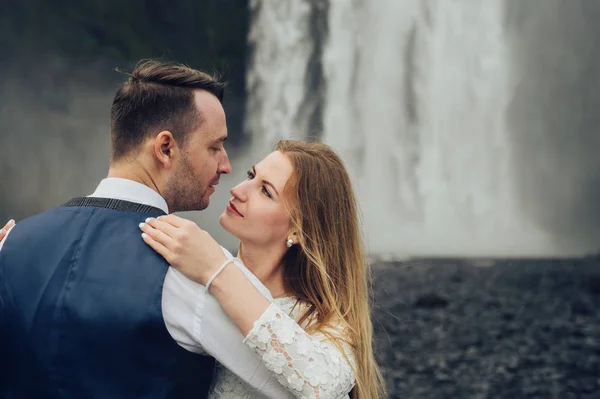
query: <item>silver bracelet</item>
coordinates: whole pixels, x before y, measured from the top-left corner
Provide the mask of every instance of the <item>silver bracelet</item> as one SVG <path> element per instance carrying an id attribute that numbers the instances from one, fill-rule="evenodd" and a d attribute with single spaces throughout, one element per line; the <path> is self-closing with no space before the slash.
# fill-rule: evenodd
<path id="1" fill-rule="evenodd" d="M 211 276 L 206 284 L 205 288 L 208 292 L 210 286 L 213 281 L 223 270 L 229 263 L 233 262 L 233 259 L 229 259 L 223 263 L 215 273 Z"/>

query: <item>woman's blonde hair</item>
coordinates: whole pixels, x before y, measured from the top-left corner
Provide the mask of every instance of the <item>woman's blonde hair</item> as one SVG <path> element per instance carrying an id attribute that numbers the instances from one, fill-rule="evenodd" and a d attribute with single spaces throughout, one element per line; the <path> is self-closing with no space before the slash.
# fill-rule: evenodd
<path id="1" fill-rule="evenodd" d="M 283 140 L 275 148 L 291 160 L 295 172 L 285 186 L 287 205 L 293 227 L 298 237 L 298 245 L 292 246 L 283 259 L 285 288 L 309 306 L 300 318 L 299 324 L 309 321 L 308 332 L 319 331 L 331 338 L 341 350 L 342 343 L 328 332 L 331 326 L 341 323 L 344 331 L 343 339 L 352 347 L 354 360 L 356 384 L 350 396 L 354 399 L 366 399 L 379 398 L 385 395 L 384 382 L 375 359 L 372 346 L 373 328 L 370 313 L 370 276 L 362 242 L 356 200 L 348 174 L 339 156 L 328 146 L 323 143 L 290 141 Z"/>

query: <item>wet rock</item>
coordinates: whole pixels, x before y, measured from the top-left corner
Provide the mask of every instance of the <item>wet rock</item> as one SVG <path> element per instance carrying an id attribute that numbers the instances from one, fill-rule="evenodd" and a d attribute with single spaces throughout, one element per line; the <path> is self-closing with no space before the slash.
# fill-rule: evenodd
<path id="1" fill-rule="evenodd" d="M 594 276 L 590 278 L 589 283 L 589 288 L 591 292 L 591 293 L 595 294 L 600 295 L 600 276 Z"/>
<path id="2" fill-rule="evenodd" d="M 374 284 L 375 302 L 374 318 L 380 326 L 375 329 L 376 355 L 381 362 L 391 398 L 518 398 L 600 398 L 600 275 L 600 258 L 570 261 L 537 260 L 515 261 L 497 261 L 489 268 L 475 268 L 466 262 L 432 261 L 398 265 L 396 269 L 388 264 L 380 276 L 386 290 L 378 290 L 377 279 Z"/>
<path id="3" fill-rule="evenodd" d="M 414 307 L 431 309 L 434 308 L 445 308 L 449 303 L 447 299 L 441 296 L 434 293 L 429 293 L 418 297 L 414 304 Z"/>
<path id="4" fill-rule="evenodd" d="M 571 310 L 573 314 L 586 315 L 588 315 L 593 313 L 593 309 L 592 309 L 590 304 L 584 302 L 579 299 L 572 301 L 571 308 Z"/>

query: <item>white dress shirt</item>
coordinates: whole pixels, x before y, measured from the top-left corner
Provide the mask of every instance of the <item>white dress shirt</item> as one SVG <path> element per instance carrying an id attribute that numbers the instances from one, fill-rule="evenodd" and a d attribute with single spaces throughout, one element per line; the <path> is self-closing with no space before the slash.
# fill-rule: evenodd
<path id="1" fill-rule="evenodd" d="M 203 286 L 189 279 L 170 266 L 163 284 L 162 311 L 167 329 L 175 341 L 182 347 L 189 351 L 212 356 L 226 368 L 233 372 L 267 398 L 278 398 L 287 397 L 289 393 L 266 368 L 260 358 L 243 342 L 244 337 L 223 310 L 217 300 Z M 113 198 L 156 207 L 168 213 L 167 203 L 157 192 L 142 184 L 131 180 L 116 178 L 107 178 L 102 180 L 91 197 Z M 269 300 L 273 299 L 267 288 L 246 268 L 238 258 L 234 258 L 228 250 L 222 248 L 227 257 L 233 259 L 236 266 L 241 269 L 257 289 Z M 1 249 L 8 234 L 0 244 Z"/>

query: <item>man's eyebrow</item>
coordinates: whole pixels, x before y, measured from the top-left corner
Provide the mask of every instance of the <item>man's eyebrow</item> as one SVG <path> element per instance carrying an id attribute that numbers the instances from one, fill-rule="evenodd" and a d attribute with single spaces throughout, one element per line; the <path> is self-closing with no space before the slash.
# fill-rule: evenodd
<path id="1" fill-rule="evenodd" d="M 228 137 L 229 136 L 222 136 L 218 138 L 213 142 L 218 143 L 222 143 L 226 141 Z"/>
<path id="2" fill-rule="evenodd" d="M 278 196 L 279 196 L 278 190 L 276 188 L 272 183 L 266 180 L 262 179 L 263 182 L 273 188 L 273 189 Z M 256 176 L 257 174 L 255 166 L 251 166 L 253 167 L 251 168 L 254 175 Z"/>

